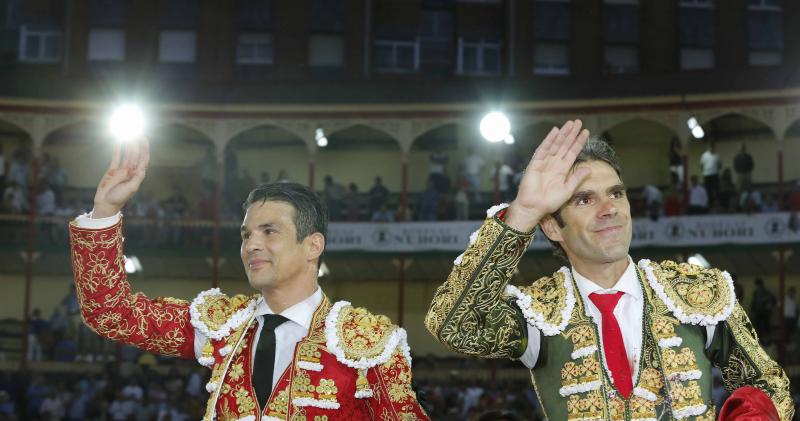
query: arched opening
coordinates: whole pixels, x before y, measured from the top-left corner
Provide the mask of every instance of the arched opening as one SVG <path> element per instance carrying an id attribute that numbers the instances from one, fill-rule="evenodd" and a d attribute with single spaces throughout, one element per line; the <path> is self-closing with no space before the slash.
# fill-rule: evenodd
<path id="1" fill-rule="evenodd" d="M 705 134 L 704 139 L 693 139 L 689 142 L 687 154 L 689 175 L 697 177 L 698 182 L 705 185 L 709 197 L 711 208 L 720 212 L 731 212 L 738 211 L 757 212 L 766 206 L 777 205 L 778 175 L 776 167 L 777 153 L 777 144 L 773 131 L 764 123 L 745 115 L 734 113 L 729 113 L 714 118 L 702 124 Z M 718 160 L 718 181 L 714 181 L 713 163 Z M 752 167 L 745 165 L 747 161 L 752 161 Z M 715 160 L 707 157 L 714 155 L 718 156 Z"/>
<path id="2" fill-rule="evenodd" d="M 402 151 L 397 140 L 385 132 L 366 125 L 358 124 L 327 134 L 328 145 L 317 150 L 315 177 L 315 186 L 321 193 L 328 206 L 329 213 L 332 221 L 363 221 L 372 219 L 373 214 L 385 205 L 384 217 L 388 218 L 391 212 L 399 212 L 399 196 L 402 190 Z M 378 178 L 389 194 L 377 187 Z M 374 187 L 373 194 L 369 193 Z"/>

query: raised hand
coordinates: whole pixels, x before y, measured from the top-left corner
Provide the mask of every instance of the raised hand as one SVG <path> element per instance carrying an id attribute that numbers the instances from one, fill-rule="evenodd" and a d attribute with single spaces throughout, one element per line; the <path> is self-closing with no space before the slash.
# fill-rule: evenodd
<path id="1" fill-rule="evenodd" d="M 591 172 L 587 167 L 571 171 L 572 166 L 581 150 L 588 140 L 589 134 L 588 130 L 582 129 L 582 121 L 576 120 L 567 122 L 559 129 L 554 127 L 534 153 L 526 169 L 520 184 L 517 196 L 510 206 L 505 219 L 506 223 L 517 230 L 528 232 L 534 228 L 542 218 L 555 212 L 572 196 L 578 186 Z"/>
<path id="2" fill-rule="evenodd" d="M 126 143 L 124 159 L 121 159 L 122 149 L 120 142 L 116 144 L 112 156 L 111 164 L 99 184 L 95 195 L 94 202 L 93 218 L 100 218 L 112 216 L 119 212 L 130 198 L 137 192 L 145 176 L 150 157 L 149 150 L 149 143 L 147 139 L 143 138 Z"/>

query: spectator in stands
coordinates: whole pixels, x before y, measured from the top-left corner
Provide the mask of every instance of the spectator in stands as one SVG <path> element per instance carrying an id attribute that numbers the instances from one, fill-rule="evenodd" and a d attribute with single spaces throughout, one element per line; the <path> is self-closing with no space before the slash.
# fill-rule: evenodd
<path id="1" fill-rule="evenodd" d="M 29 321 L 28 334 L 28 338 L 27 361 L 39 361 L 43 360 L 43 356 L 41 340 L 48 332 L 48 322 L 42 319 L 42 318 L 40 309 L 36 308 L 32 311 Z"/>
<path id="2" fill-rule="evenodd" d="M 708 194 L 704 186 L 699 184 L 698 175 L 691 175 L 691 185 L 689 193 L 690 197 L 689 202 L 688 212 L 690 215 L 707 214 L 709 210 L 709 201 Z"/>
<path id="3" fill-rule="evenodd" d="M 677 137 L 673 137 L 670 144 L 669 160 L 670 180 L 671 184 L 681 184 L 683 181 L 683 171 L 684 173 L 682 150 L 682 145 Z"/>
<path id="4" fill-rule="evenodd" d="M 470 147 L 466 149 L 467 153 L 462 162 L 463 174 L 469 183 L 471 191 L 473 192 L 473 201 L 476 203 L 480 203 L 480 176 L 482 169 L 485 165 L 485 160 Z"/>
<path id="5" fill-rule="evenodd" d="M 342 218 L 342 212 L 344 208 L 345 193 L 345 188 L 340 184 L 335 182 L 331 175 L 326 175 L 324 182 L 324 189 L 322 193 L 323 200 L 325 201 L 331 221 L 340 221 Z"/>
<path id="6" fill-rule="evenodd" d="M 127 421 L 133 416 L 135 409 L 136 403 L 133 399 L 119 391 L 116 394 L 116 398 L 112 402 L 108 409 L 108 416 L 110 420 L 117 421 Z"/>
<path id="7" fill-rule="evenodd" d="M 162 205 L 164 212 L 164 216 L 173 222 L 170 225 L 170 234 L 169 238 L 172 244 L 176 245 L 181 243 L 183 227 L 177 224 L 181 221 L 184 220 L 189 207 L 188 200 L 183 194 L 181 186 L 176 183 L 173 187 L 173 194 L 164 201 Z"/>
<path id="8" fill-rule="evenodd" d="M 2 200 L 3 208 L 6 211 L 17 214 L 22 213 L 28 208 L 25 199 L 26 195 L 22 187 L 14 179 L 10 179 L 8 184 L 5 189 Z"/>
<path id="9" fill-rule="evenodd" d="M 720 182 L 719 205 L 720 212 L 725 213 L 733 211 L 736 205 L 732 205 L 732 200 L 734 200 L 736 196 L 736 187 L 733 182 L 732 174 L 730 168 L 725 168 L 722 173 Z"/>
<path id="10" fill-rule="evenodd" d="M 381 176 L 377 176 L 374 181 L 374 185 L 372 187 L 369 191 L 369 199 L 370 213 L 373 214 L 380 209 L 383 205 L 387 204 L 389 197 L 389 192 L 387 188 L 383 185 Z"/>
<path id="11" fill-rule="evenodd" d="M 748 181 L 743 187 L 739 198 L 738 205 L 740 211 L 749 214 L 760 212 L 763 204 L 761 193 L 751 185 Z"/>
<path id="12" fill-rule="evenodd" d="M 682 190 L 680 186 L 674 183 L 669 189 L 667 193 L 664 205 L 664 216 L 679 216 L 682 212 L 683 201 L 682 194 Z"/>
<path id="13" fill-rule="evenodd" d="M 459 183 L 454 199 L 455 209 L 455 220 L 469 220 L 469 202 L 468 187 L 463 185 Z"/>
<path id="14" fill-rule="evenodd" d="M 719 197 L 720 178 L 719 174 L 721 169 L 721 166 L 719 154 L 715 150 L 715 146 L 713 142 L 709 142 L 706 151 L 701 155 L 700 162 L 701 167 L 704 178 L 704 185 L 708 196 L 709 208 L 716 205 Z"/>
<path id="15" fill-rule="evenodd" d="M 29 415 L 38 414 L 42 403 L 49 394 L 50 390 L 43 376 L 39 374 L 35 374 L 32 380 L 26 391 L 25 396 L 27 404 L 26 410 Z"/>
<path id="16" fill-rule="evenodd" d="M 30 150 L 23 148 L 19 148 L 14 154 L 8 170 L 8 179 L 16 182 L 17 185 L 25 192 L 28 188 L 31 176 L 31 165 Z"/>
<path id="17" fill-rule="evenodd" d="M 754 168 L 754 161 L 751 155 L 747 152 L 746 145 L 742 143 L 740 151 L 734 158 L 733 166 L 737 176 L 737 183 L 740 189 L 744 189 L 746 185 L 749 185 L 751 181 L 751 175 Z"/>
<path id="18" fill-rule="evenodd" d="M 439 193 L 446 193 L 450 189 L 448 177 L 446 175 L 446 168 L 449 158 L 449 156 L 440 149 L 436 149 L 429 157 L 429 177 L 433 180 L 434 186 Z"/>
<path id="19" fill-rule="evenodd" d="M 57 203 L 62 203 L 63 197 L 63 189 L 68 183 L 68 177 L 61 165 L 59 157 L 55 157 L 52 161 L 51 165 L 46 175 L 46 181 L 51 186 L 55 193 Z"/>
<path id="20" fill-rule="evenodd" d="M 784 335 L 785 340 L 791 340 L 797 327 L 798 319 L 798 313 L 796 301 L 795 299 L 796 291 L 794 287 L 789 287 L 784 298 L 783 318 L 783 322 L 785 337 Z"/>
<path id="21" fill-rule="evenodd" d="M 433 177 L 428 179 L 426 190 L 420 195 L 417 219 L 421 221 L 433 221 L 437 219 L 437 213 L 439 205 L 439 193 L 436 188 Z"/>
<path id="22" fill-rule="evenodd" d="M 499 160 L 495 164 L 495 169 L 493 173 L 493 183 L 491 184 L 497 183 L 497 189 L 500 196 L 499 199 L 502 202 L 510 202 L 514 198 L 513 194 L 514 192 L 511 187 L 515 173 L 509 165 Z"/>
<path id="23" fill-rule="evenodd" d="M 353 222 L 361 220 L 362 203 L 362 199 L 357 186 L 354 182 L 351 182 L 348 187 L 345 201 L 347 210 L 347 221 Z"/>
<path id="24" fill-rule="evenodd" d="M 63 400 L 62 396 L 54 389 L 50 389 L 47 395 L 40 405 L 39 410 L 39 414 L 44 421 L 61 421 L 66 414 L 65 402 Z"/>
<path id="25" fill-rule="evenodd" d="M 765 213 L 773 213 L 780 212 L 780 205 L 778 202 L 778 198 L 777 194 L 766 194 L 766 199 L 761 207 L 761 211 Z"/>
<path id="26" fill-rule="evenodd" d="M 37 208 L 36 210 L 37 214 L 45 216 L 51 216 L 55 213 L 56 207 L 56 195 L 54 191 L 48 183 L 44 182 L 40 187 L 37 197 Z"/>
<path id="27" fill-rule="evenodd" d="M 289 182 L 288 172 L 284 169 L 280 169 L 277 177 L 276 182 Z"/>
<path id="28" fill-rule="evenodd" d="M 647 184 L 642 191 L 642 198 L 646 213 L 649 218 L 654 221 L 657 221 L 662 212 L 663 196 L 659 188 L 652 184 Z"/>
<path id="29" fill-rule="evenodd" d="M 388 203 L 384 202 L 379 209 L 372 213 L 371 218 L 371 222 L 395 222 L 395 216 L 394 212 L 390 211 L 389 208 Z"/>
<path id="30" fill-rule="evenodd" d="M 750 314 L 752 324 L 757 333 L 762 344 L 769 344 L 771 325 L 771 316 L 772 310 L 776 304 L 775 296 L 764 286 L 763 278 L 755 278 L 755 289 L 751 299 Z"/>

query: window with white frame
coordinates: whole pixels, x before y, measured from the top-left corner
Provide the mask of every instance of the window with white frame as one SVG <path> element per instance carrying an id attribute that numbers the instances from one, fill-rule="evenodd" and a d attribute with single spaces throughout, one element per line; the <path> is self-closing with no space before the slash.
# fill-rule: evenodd
<path id="1" fill-rule="evenodd" d="M 126 38 L 125 31 L 121 29 L 92 29 L 89 34 L 88 61 L 124 61 L 126 51 L 125 46 Z"/>
<path id="2" fill-rule="evenodd" d="M 196 31 L 174 30 L 165 30 L 160 32 L 159 47 L 159 61 L 163 63 L 191 63 L 195 62 L 196 56 Z"/>
<path id="3" fill-rule="evenodd" d="M 344 66 L 344 54 L 345 44 L 344 37 L 340 35 L 311 35 L 309 43 L 309 65 L 315 67 L 340 67 Z"/>
<path id="4" fill-rule="evenodd" d="M 420 56 L 420 41 L 417 39 L 412 41 L 390 40 L 375 40 L 374 66 L 376 71 L 389 72 L 415 72 L 419 70 Z"/>
<path id="5" fill-rule="evenodd" d="M 750 65 L 759 66 L 780 65 L 783 61 L 783 15 L 782 2 L 778 0 L 749 0 L 747 18 L 748 42 L 748 57 Z"/>
<path id="6" fill-rule="evenodd" d="M 533 32 L 535 41 L 533 47 L 533 73 L 539 75 L 569 75 L 569 43 L 571 27 L 570 22 L 570 7 L 569 0 L 538 0 L 534 2 L 533 19 Z"/>
<path id="7" fill-rule="evenodd" d="M 55 63 L 61 61 L 62 49 L 62 34 L 60 29 L 56 28 L 21 26 L 20 31 L 19 59 L 21 62 L 38 63 Z"/>
<path id="8" fill-rule="evenodd" d="M 715 5 L 713 0 L 679 0 L 679 35 L 681 47 L 680 54 L 680 64 L 682 70 L 696 70 L 714 68 L 715 62 L 716 28 Z"/>
<path id="9" fill-rule="evenodd" d="M 499 75 L 501 71 L 501 43 L 497 41 L 477 40 L 467 40 L 459 36 L 458 46 L 457 73 L 465 75 Z"/>
<path id="10" fill-rule="evenodd" d="M 252 65 L 269 65 L 273 63 L 273 57 L 274 49 L 273 38 L 271 34 L 259 33 L 249 33 L 247 34 L 240 34 L 237 40 L 236 60 L 237 64 Z"/>

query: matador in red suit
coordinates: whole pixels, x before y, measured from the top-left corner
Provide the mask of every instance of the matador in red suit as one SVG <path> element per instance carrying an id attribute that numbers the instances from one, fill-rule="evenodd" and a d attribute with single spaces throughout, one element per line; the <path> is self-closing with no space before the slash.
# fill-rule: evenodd
<path id="1" fill-rule="evenodd" d="M 317 285 L 317 269 L 325 244 L 327 217 L 324 206 L 313 191 L 296 183 L 273 183 L 254 188 L 244 204 L 246 214 L 241 229 L 242 240 L 241 255 L 250 285 L 260 292 L 252 295 L 228 296 L 215 289 L 202 292 L 191 301 L 160 297 L 153 299 L 131 291 L 124 268 L 121 208 L 140 187 L 150 156 L 146 139 L 127 144 L 124 156 L 119 145 L 115 150 L 110 167 L 98 186 L 93 211 L 74 220 L 70 225 L 73 271 L 83 319 L 87 325 L 101 336 L 155 353 L 192 359 L 211 369 L 211 377 L 206 386 L 209 396 L 204 420 L 428 420 L 411 387 L 411 359 L 405 331 L 384 317 L 341 301 L 332 303 Z"/>

